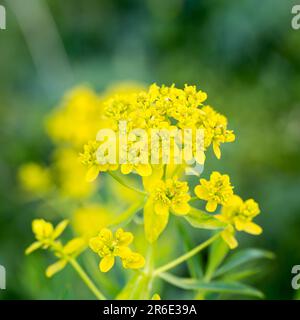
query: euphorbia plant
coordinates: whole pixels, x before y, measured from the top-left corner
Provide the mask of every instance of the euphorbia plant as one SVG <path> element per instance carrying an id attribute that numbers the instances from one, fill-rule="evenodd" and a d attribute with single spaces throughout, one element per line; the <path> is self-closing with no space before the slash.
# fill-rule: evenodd
<path id="1" fill-rule="evenodd" d="M 135 273 L 127 283 L 114 298 L 131 299 L 149 299 L 154 295 L 153 284 L 159 279 L 185 290 L 195 291 L 195 298 L 201 299 L 216 294 L 226 293 L 261 297 L 261 293 L 252 287 L 242 284 L 239 280 L 245 278 L 254 273 L 255 269 L 247 268 L 247 263 L 257 258 L 272 257 L 270 253 L 255 249 L 250 249 L 238 252 L 225 259 L 229 251 L 239 246 L 236 238 L 237 232 L 242 231 L 258 236 L 263 230 L 252 221 L 260 212 L 259 206 L 253 199 L 243 200 L 235 194 L 229 176 L 216 171 L 212 172 L 208 180 L 201 177 L 197 185 L 192 189 L 193 175 L 201 175 L 205 164 L 206 152 L 211 146 L 217 158 L 221 159 L 221 145 L 236 140 L 233 131 L 228 129 L 226 117 L 218 113 L 210 106 L 206 104 L 207 95 L 202 90 L 198 91 L 195 86 L 186 86 L 182 89 L 153 84 L 146 90 L 125 90 L 100 99 L 95 102 L 92 93 L 89 99 L 70 99 L 76 107 L 73 112 L 87 113 L 87 117 L 79 117 L 78 122 L 70 123 L 69 114 L 76 118 L 69 109 L 70 101 L 61 107 L 49 121 L 49 127 L 56 139 L 72 141 L 77 147 L 82 144 L 80 130 L 85 138 L 90 128 L 95 139 L 86 142 L 78 158 L 86 168 L 85 180 L 92 184 L 98 179 L 104 186 L 108 181 L 101 176 L 108 175 L 123 187 L 122 191 L 119 195 L 122 201 L 122 193 L 130 192 L 133 199 L 123 213 L 117 213 L 116 208 L 110 208 L 110 219 L 95 221 L 89 233 L 80 235 L 63 246 L 58 239 L 68 223 L 62 222 L 56 228 L 44 220 L 33 220 L 33 230 L 37 241 L 27 249 L 27 253 L 40 248 L 53 251 L 59 260 L 47 269 L 46 276 L 52 276 L 70 263 L 97 298 L 104 299 L 108 297 L 102 288 L 98 288 L 76 260 L 77 256 L 85 251 L 90 249 L 100 257 L 99 272 L 104 273 L 109 278 L 116 261 L 120 260 L 123 268 L 132 269 Z M 185 252 L 164 264 L 155 261 L 155 252 L 160 246 L 161 236 L 168 228 L 172 228 L 185 245 Z M 200 233 L 202 229 L 211 230 L 212 235 L 203 242 L 193 246 L 184 222 Z M 143 253 L 136 251 L 129 247 L 134 243 L 134 233 L 140 233 L 141 228 L 148 244 Z M 189 267 L 190 278 L 181 278 L 168 272 L 185 262 Z M 197 258 L 201 251 L 210 247 L 206 267 Z M 82 111 L 81 103 L 93 100 L 95 107 L 88 106 L 87 111 Z M 172 215 L 180 225 L 168 224 Z M 58 132 L 65 120 L 67 125 L 63 133 Z M 79 125 L 75 131 L 73 126 Z M 75 181 L 79 184 L 87 182 Z M 238 267 L 244 267 L 243 272 Z"/>

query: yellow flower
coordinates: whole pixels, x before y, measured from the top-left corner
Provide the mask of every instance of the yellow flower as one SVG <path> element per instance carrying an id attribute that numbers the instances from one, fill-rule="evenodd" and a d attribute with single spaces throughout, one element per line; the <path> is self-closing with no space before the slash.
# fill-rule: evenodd
<path id="1" fill-rule="evenodd" d="M 165 181 L 161 180 L 161 174 L 158 169 L 153 175 L 144 179 L 144 184 L 145 188 L 149 193 L 150 195 L 144 208 L 144 225 L 146 237 L 150 242 L 154 242 L 164 230 L 168 222 L 170 210 L 174 215 L 186 215 L 190 210 L 190 206 L 188 203 L 191 197 L 188 193 L 189 190 L 187 182 L 180 182 L 176 176 Z"/>
<path id="2" fill-rule="evenodd" d="M 262 228 L 253 222 L 252 221 L 260 212 L 259 206 L 253 199 L 249 199 L 244 202 L 238 195 L 234 195 L 226 205 L 222 207 L 221 214 L 215 216 L 218 219 L 229 224 L 228 228 L 225 229 L 222 233 L 223 238 L 228 244 L 231 248 L 235 248 L 238 244 L 234 236 L 235 230 L 239 231 L 243 231 L 254 235 L 258 235 L 262 233 Z"/>
<path id="3" fill-rule="evenodd" d="M 30 246 L 26 249 L 26 254 L 29 254 L 37 249 L 43 247 L 41 248 L 46 249 L 51 246 L 54 242 L 63 232 L 67 226 L 68 224 L 68 220 L 64 220 L 58 224 L 54 229 L 53 225 L 49 222 L 48 222 L 43 219 L 35 219 L 32 223 L 32 230 L 34 234 L 37 241 L 35 242 Z"/>
<path id="4" fill-rule="evenodd" d="M 105 228 L 100 231 L 99 236 L 91 238 L 89 244 L 91 249 L 96 253 L 102 258 L 100 262 L 99 267 L 101 272 L 108 272 L 113 266 L 115 262 L 115 257 L 120 257 L 124 268 L 138 269 L 143 267 L 145 263 L 144 258 L 140 254 L 130 251 L 132 250 L 128 247 L 132 242 L 134 237 L 131 232 L 126 232 L 120 228 L 116 231 L 114 235 L 109 229 Z"/>
<path id="5" fill-rule="evenodd" d="M 48 222 L 43 219 L 35 219 L 32 223 L 32 230 L 34 234 L 37 241 L 32 244 L 26 249 L 25 253 L 27 255 L 40 248 L 45 249 L 49 249 L 54 252 L 55 256 L 59 258 L 59 260 L 53 264 L 49 266 L 46 270 L 46 277 L 52 277 L 56 273 L 63 269 L 67 264 L 69 260 L 78 255 L 86 247 L 86 243 L 84 239 L 79 237 L 71 240 L 64 246 L 57 239 L 63 232 L 68 225 L 68 221 L 64 220 L 61 222 L 54 228 L 52 224 Z"/>
<path id="6" fill-rule="evenodd" d="M 232 142 L 235 140 L 235 136 L 232 130 L 227 130 L 227 121 L 226 117 L 216 112 L 212 107 L 208 106 L 204 106 L 201 110 L 200 118 L 200 122 L 203 127 L 205 131 L 204 136 L 204 143 L 206 148 L 212 144 L 214 152 L 217 158 L 220 159 L 221 155 L 220 144 L 223 143 Z"/>
<path id="7" fill-rule="evenodd" d="M 46 126 L 48 134 L 55 143 L 66 143 L 78 149 L 82 147 L 84 143 L 95 137 L 103 122 L 103 105 L 101 99 L 94 91 L 89 88 L 84 86 L 80 86 L 73 89 L 65 95 L 60 105 L 56 108 L 54 110 L 46 120 Z"/>
<path id="8" fill-rule="evenodd" d="M 228 175 L 222 175 L 218 172 L 213 172 L 210 177 L 210 180 L 200 179 L 200 185 L 197 185 L 194 190 L 197 197 L 203 200 L 207 200 L 206 210 L 210 212 L 214 212 L 217 208 L 218 204 L 222 205 L 226 205 L 226 204 L 230 199 L 233 195 L 233 187 L 230 182 L 230 179 Z"/>
<path id="9" fill-rule="evenodd" d="M 46 193 L 51 190 L 52 182 L 51 175 L 49 170 L 35 163 L 28 163 L 21 166 L 19 170 L 19 178 L 21 186 L 27 191 L 37 195 Z"/>
<path id="10" fill-rule="evenodd" d="M 100 142 L 96 141 L 89 141 L 84 147 L 84 152 L 80 154 L 80 158 L 82 163 L 89 168 L 86 174 L 86 181 L 91 182 L 95 180 L 100 172 L 113 171 L 118 169 L 118 165 L 110 164 L 108 163 L 104 164 L 100 164 L 98 160 L 97 159 L 96 153 L 100 145 Z"/>
<path id="11" fill-rule="evenodd" d="M 127 155 L 126 163 L 121 164 L 121 173 L 126 175 L 134 171 L 138 174 L 143 177 L 150 176 L 152 173 L 152 167 L 149 163 L 149 155 L 148 151 L 147 142 L 143 141 L 138 141 L 137 137 L 134 145 L 136 146 L 132 147 L 132 142 L 128 144 L 127 149 L 128 150 L 123 149 L 125 150 Z"/>

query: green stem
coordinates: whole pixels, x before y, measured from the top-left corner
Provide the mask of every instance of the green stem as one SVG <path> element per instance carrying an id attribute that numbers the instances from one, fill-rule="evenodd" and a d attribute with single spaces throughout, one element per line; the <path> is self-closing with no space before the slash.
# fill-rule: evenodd
<path id="1" fill-rule="evenodd" d="M 199 198 L 195 196 L 196 197 L 193 197 L 188 201 L 191 202 L 195 201 L 200 200 Z"/>
<path id="2" fill-rule="evenodd" d="M 83 281 L 87 286 L 94 294 L 99 300 L 106 300 L 105 296 L 100 292 L 83 269 L 81 267 L 78 263 L 74 258 L 71 258 L 69 261 L 70 263 L 77 272 Z"/>
<path id="3" fill-rule="evenodd" d="M 192 257 L 193 256 L 208 246 L 217 239 L 220 235 L 220 233 L 219 233 L 215 235 L 214 235 L 204 242 L 200 244 L 193 249 L 181 256 L 163 266 L 160 267 L 154 271 L 153 275 L 156 276 L 168 270 L 173 268 Z"/>
<path id="4" fill-rule="evenodd" d="M 118 226 L 123 223 L 129 220 L 130 221 L 133 216 L 143 207 L 145 200 L 144 198 L 143 200 L 131 206 L 126 210 L 118 216 L 116 218 L 110 225 L 110 227 L 114 226 Z"/>
<path id="5" fill-rule="evenodd" d="M 144 195 L 148 195 L 147 193 L 141 190 L 136 188 L 129 185 L 118 176 L 114 173 L 110 171 L 108 171 L 108 174 L 118 182 L 125 187 L 140 194 L 146 196 Z"/>

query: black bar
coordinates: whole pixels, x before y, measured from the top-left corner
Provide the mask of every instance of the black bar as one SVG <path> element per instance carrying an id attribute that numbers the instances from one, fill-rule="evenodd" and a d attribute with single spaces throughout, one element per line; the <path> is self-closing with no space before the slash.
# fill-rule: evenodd
<path id="1" fill-rule="evenodd" d="M 0 319 L 37 319 L 41 320 L 48 319 L 56 320 L 61 319 L 81 319 L 85 320 L 112 319 L 135 319 L 139 318 L 148 319 L 161 319 L 169 316 L 173 319 L 201 319 L 205 320 L 218 319 L 217 317 L 222 317 L 222 319 L 242 319 L 252 317 L 256 319 L 262 318 L 264 314 L 273 314 L 285 316 L 299 313 L 300 307 L 300 301 L 253 300 L 233 301 L 202 301 L 180 300 L 119 301 L 96 301 L 54 300 L 56 301 L 44 300 L 2 300 L 0 303 Z"/>

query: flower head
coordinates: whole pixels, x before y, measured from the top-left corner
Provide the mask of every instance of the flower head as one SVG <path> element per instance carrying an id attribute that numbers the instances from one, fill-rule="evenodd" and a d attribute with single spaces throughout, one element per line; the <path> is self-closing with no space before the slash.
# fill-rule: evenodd
<path id="1" fill-rule="evenodd" d="M 175 177 L 165 181 L 161 180 L 155 185 L 151 191 L 151 197 L 154 204 L 154 210 L 157 215 L 164 214 L 170 210 L 175 214 L 180 215 L 184 215 L 188 213 L 190 209 L 188 202 L 191 198 L 188 192 L 189 188 L 187 182 L 179 181 L 177 177 Z"/>
<path id="2" fill-rule="evenodd" d="M 63 232 L 69 223 L 68 220 L 64 220 L 58 224 L 54 229 L 53 225 L 49 222 L 48 222 L 43 219 L 35 219 L 32 223 L 32 230 L 34 234 L 37 241 L 26 250 L 27 255 L 28 254 L 37 249 L 40 247 L 46 249 L 53 244 L 53 243 Z"/>
<path id="3" fill-rule="evenodd" d="M 230 182 L 230 179 L 228 175 L 222 175 L 218 172 L 213 172 L 210 177 L 210 180 L 200 179 L 200 185 L 196 186 L 194 191 L 198 198 L 202 199 L 207 201 L 206 210 L 210 212 L 214 212 L 219 204 L 224 206 L 228 202 L 233 195 L 233 187 Z"/>
<path id="4" fill-rule="evenodd" d="M 162 180 L 162 174 L 161 170 L 157 169 L 152 176 L 144 178 L 144 184 L 145 188 L 149 193 L 149 197 L 144 208 L 144 225 L 146 237 L 149 242 L 155 242 L 166 227 L 168 222 L 170 212 L 171 212 L 177 215 L 186 215 L 190 210 L 190 206 L 188 203 L 191 197 L 188 193 L 189 189 L 187 182 L 179 181 L 177 177 L 175 177 L 165 180 L 167 181 Z"/>
<path id="5" fill-rule="evenodd" d="M 138 253 L 134 252 L 128 247 L 132 242 L 134 238 L 131 232 L 126 232 L 120 228 L 116 231 L 114 235 L 109 229 L 105 228 L 100 231 L 97 237 L 91 238 L 89 244 L 91 249 L 95 252 L 102 258 L 99 265 L 101 272 L 108 272 L 113 266 L 115 262 L 115 257 L 120 257 L 124 268 L 138 269 L 143 267 L 145 263 L 144 258 Z"/>
<path id="6" fill-rule="evenodd" d="M 237 242 L 234 237 L 234 233 L 235 229 L 238 231 L 243 231 L 254 235 L 258 235 L 262 233 L 262 228 L 253 222 L 252 221 L 260 212 L 259 206 L 253 199 L 249 199 L 244 202 L 238 195 L 234 195 L 226 205 L 222 207 L 221 213 L 215 217 L 228 224 L 228 228 L 223 231 L 222 234 L 223 239 L 226 241 L 231 248 L 235 248 L 237 246 Z"/>
<path id="7" fill-rule="evenodd" d="M 54 228 L 52 224 L 48 222 L 43 219 L 35 219 L 32 223 L 32 229 L 34 234 L 37 241 L 32 244 L 26 249 L 25 253 L 29 254 L 36 250 L 40 248 L 45 249 L 50 249 L 55 255 L 59 260 L 53 264 L 48 267 L 46 271 L 46 276 L 50 277 L 61 270 L 66 266 L 70 259 L 79 254 L 83 250 L 86 245 L 85 239 L 79 237 L 71 240 L 65 245 L 64 245 L 57 239 L 64 231 L 68 224 L 67 220 L 62 221 Z"/>

